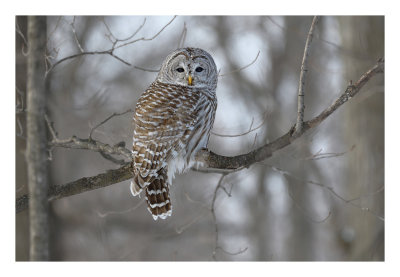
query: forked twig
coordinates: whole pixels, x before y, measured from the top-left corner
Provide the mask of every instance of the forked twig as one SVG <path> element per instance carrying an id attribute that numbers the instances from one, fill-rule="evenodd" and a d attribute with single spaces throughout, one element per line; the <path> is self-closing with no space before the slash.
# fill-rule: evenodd
<path id="1" fill-rule="evenodd" d="M 86 55 L 109 55 L 125 64 L 131 67 L 131 63 L 128 62 L 114 54 L 115 50 L 128 45 L 135 43 L 139 41 L 150 41 L 154 39 L 161 34 L 162 31 L 167 27 L 175 20 L 176 16 L 174 16 L 163 28 L 150 38 L 146 38 L 144 37 L 129 41 L 120 45 L 116 46 L 117 42 L 122 41 L 124 40 L 116 40 L 113 44 L 113 45 L 110 49 L 101 51 L 86 51 L 65 57 L 59 60 L 50 66 L 47 70 L 45 75 L 48 76 L 49 72 L 51 72 L 56 66 L 65 61 L 78 57 Z"/>
<path id="2" fill-rule="evenodd" d="M 49 142 L 49 146 L 54 147 L 59 147 L 77 149 L 83 149 L 90 150 L 102 153 L 108 155 L 122 155 L 130 161 L 132 158 L 132 152 L 127 149 L 119 144 L 112 146 L 93 139 L 83 139 L 73 136 L 69 138 L 63 139 L 59 139 L 57 133 L 54 128 L 53 123 L 49 119 L 47 115 L 45 115 L 45 119 L 47 123 L 48 128 L 53 138 Z"/>
<path id="3" fill-rule="evenodd" d="M 133 112 L 133 110 L 131 109 L 129 109 L 125 111 L 120 113 L 115 112 L 108 117 L 104 120 L 96 125 L 92 128 L 89 134 L 89 139 L 92 139 L 92 135 L 94 131 L 95 130 L 99 127 L 104 124 L 111 119 L 116 116 L 119 116 L 127 114 L 125 113 Z"/>
<path id="4" fill-rule="evenodd" d="M 75 21 L 76 17 L 74 15 L 73 19 L 74 20 L 70 23 L 71 27 L 74 37 L 76 43 L 81 53 L 84 53 L 85 52 L 82 47 L 77 36 L 75 28 Z"/>
<path id="5" fill-rule="evenodd" d="M 354 150 L 356 146 L 357 145 L 353 145 L 350 149 L 344 152 L 334 153 L 335 152 L 327 153 L 329 152 L 323 153 L 322 154 L 322 149 L 321 149 L 316 153 L 308 157 L 303 158 L 302 160 L 317 160 L 330 158 L 343 156 L 344 155 Z"/>
<path id="6" fill-rule="evenodd" d="M 216 215 L 215 210 L 215 204 L 217 196 L 218 190 L 223 189 L 230 197 L 230 193 L 228 194 L 226 190 L 223 186 L 222 183 L 224 178 L 226 177 L 227 173 L 223 173 L 220 178 L 214 191 L 213 197 L 210 210 L 212 215 L 215 228 L 215 246 L 212 255 L 213 260 L 216 260 L 216 254 L 218 249 L 222 250 L 225 253 L 229 255 L 238 255 L 244 252 L 248 249 L 247 247 L 234 253 L 226 250 L 221 246 L 219 244 L 219 233 Z"/>
<path id="7" fill-rule="evenodd" d="M 337 193 L 332 186 L 327 186 L 323 183 L 317 182 L 310 180 L 305 180 L 293 175 L 289 172 L 284 170 L 277 167 L 272 166 L 262 162 L 259 163 L 269 167 L 276 172 L 277 172 L 285 176 L 298 181 L 300 182 L 307 183 L 313 185 L 318 186 L 326 190 L 334 196 L 340 200 L 347 204 L 349 204 L 363 211 L 366 211 L 377 217 L 379 219 L 383 221 L 384 221 L 384 217 L 379 215 L 373 211 L 368 208 L 360 206 L 354 203 L 352 203 L 362 197 L 359 197 L 351 199 L 346 199 L 342 196 Z M 375 192 L 370 195 L 375 194 L 380 192 L 384 189 L 383 188 L 380 188 Z M 323 220 L 321 221 L 325 221 L 329 216 L 329 215 Z M 316 221 L 317 223 L 320 221 Z M 289 196 L 291 196 L 290 193 Z"/>
<path id="8" fill-rule="evenodd" d="M 222 74 L 219 74 L 218 77 L 222 77 L 235 73 L 239 72 L 249 67 L 254 64 L 257 60 L 259 56 L 260 52 L 259 50 L 254 60 L 250 63 L 238 69 L 236 69 L 232 71 Z"/>
<path id="9" fill-rule="evenodd" d="M 211 131 L 211 134 L 216 136 L 223 137 L 237 137 L 246 135 L 257 130 L 263 126 L 265 122 L 267 117 L 267 113 L 265 113 L 265 115 L 260 124 L 259 124 L 255 127 L 254 128 L 252 127 L 254 122 L 254 118 L 253 116 L 252 121 L 248 131 L 238 134 L 231 135 L 225 134 L 220 134 L 213 131 Z"/>

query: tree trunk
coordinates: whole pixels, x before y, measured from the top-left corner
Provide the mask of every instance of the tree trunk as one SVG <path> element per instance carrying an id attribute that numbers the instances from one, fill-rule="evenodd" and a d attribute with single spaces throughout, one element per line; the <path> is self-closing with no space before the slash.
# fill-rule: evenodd
<path id="1" fill-rule="evenodd" d="M 364 208 L 370 209 L 379 215 L 384 216 L 384 193 L 375 194 L 379 187 L 384 186 L 384 95 L 383 90 L 384 80 L 381 76 L 368 83 L 363 90 L 365 90 L 364 96 L 348 103 L 347 107 L 343 111 L 343 132 L 346 136 L 347 145 L 356 144 L 356 148 L 349 161 L 347 181 L 347 195 L 358 195 L 363 196 L 355 203 Z M 380 57 L 384 57 L 384 17 L 372 16 L 374 17 L 340 17 L 341 33 L 343 41 L 343 46 L 347 49 L 354 49 L 363 59 L 351 58 L 344 59 L 346 79 L 350 80 L 367 68 L 368 64 Z M 345 255 L 348 260 L 384 260 L 384 222 L 377 218 L 358 209 L 353 209 L 343 214 L 344 229 L 339 230 L 339 237 L 346 250 Z M 346 239 L 348 231 L 353 235 Z"/>
<path id="2" fill-rule="evenodd" d="M 46 149 L 47 145 L 46 128 L 44 117 L 46 103 L 45 72 L 45 54 L 47 38 L 46 37 L 46 17 L 29 16 L 28 21 L 28 44 L 29 50 L 27 66 L 27 146 L 26 157 L 28 169 L 29 209 L 30 231 L 30 260 L 35 261 L 41 261 L 48 260 L 49 256 L 49 250 L 48 239 L 49 235 L 48 226 L 48 187 L 47 156 Z"/>

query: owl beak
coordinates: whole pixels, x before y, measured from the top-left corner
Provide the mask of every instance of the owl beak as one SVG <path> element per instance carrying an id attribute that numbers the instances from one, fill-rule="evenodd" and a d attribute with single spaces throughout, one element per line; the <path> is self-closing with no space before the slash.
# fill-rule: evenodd
<path id="1" fill-rule="evenodd" d="M 193 79 L 191 75 L 189 75 L 188 78 L 188 83 L 191 87 Z"/>

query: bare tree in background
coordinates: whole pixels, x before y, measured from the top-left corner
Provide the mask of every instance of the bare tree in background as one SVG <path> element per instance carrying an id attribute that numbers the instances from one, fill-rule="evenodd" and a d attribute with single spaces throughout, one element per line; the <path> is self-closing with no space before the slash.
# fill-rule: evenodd
<path id="1" fill-rule="evenodd" d="M 197 17 L 184 19 L 183 30 L 170 31 L 176 23 L 175 16 L 153 31 L 138 36 L 146 25 L 146 19 L 125 37 L 118 37 L 108 18 L 79 17 L 68 20 L 61 18 L 50 18 L 49 42 L 53 33 L 65 31 L 73 42 L 66 52 L 59 51 L 57 38 L 47 57 L 51 62 L 42 76 L 52 80 L 51 111 L 46 118 L 50 139 L 48 143 L 49 155 L 53 162 L 49 200 L 61 199 L 52 203 L 53 227 L 58 236 L 52 239 L 52 259 L 109 259 L 123 260 L 226 259 L 281 260 L 358 259 L 369 260 L 362 253 L 372 252 L 369 243 L 379 244 L 383 234 L 383 218 L 379 209 L 383 202 L 367 210 L 369 203 L 363 200 L 368 193 L 375 198 L 379 190 L 371 189 L 346 193 L 357 198 L 344 197 L 340 186 L 347 173 L 334 179 L 326 177 L 338 167 L 334 167 L 327 173 L 320 160 L 344 156 L 354 150 L 350 147 L 342 153 L 326 153 L 313 150 L 313 139 L 317 131 L 322 134 L 317 141 L 335 134 L 335 128 L 326 132 L 326 127 L 337 121 L 338 108 L 348 110 L 346 102 L 353 98 L 358 99 L 364 95 L 364 85 L 384 70 L 384 60 L 377 61 L 383 54 L 379 49 L 374 59 L 366 59 L 358 71 L 345 78 L 350 84 L 340 85 L 339 94 L 331 91 L 330 76 L 321 76 L 321 69 L 335 51 L 344 56 L 354 56 L 362 52 L 350 46 L 344 48 L 323 38 L 328 31 L 323 17 L 317 28 L 317 20 L 306 17 L 270 18 L 262 17 Z M 253 117 L 246 131 L 238 135 L 225 135 L 216 128 L 210 150 L 219 149 L 223 155 L 203 150 L 197 157 L 206 164 L 206 169 L 181 176 L 186 186 L 175 185 L 177 206 L 172 220 L 155 224 L 142 214 L 141 199 L 126 198 L 126 187 L 112 186 L 103 190 L 93 190 L 130 179 L 130 120 L 134 103 L 146 85 L 147 76 L 156 72 L 159 61 L 168 51 L 159 47 L 159 40 L 162 45 L 185 46 L 185 38 L 189 38 L 195 25 L 204 27 L 210 35 L 208 45 L 194 45 L 218 53 L 229 69 L 223 68 L 219 86 L 233 92 L 231 97 L 256 113 L 263 113 L 263 123 L 256 124 Z M 249 66 L 257 63 L 260 52 L 269 54 L 271 70 L 262 69 L 263 81 L 258 83 L 243 72 L 248 66 L 239 65 L 232 56 L 236 55 L 231 47 L 233 34 L 243 32 L 244 37 L 248 31 L 253 29 L 263 41 L 269 41 L 268 47 L 262 48 Z M 350 221 L 334 211 L 346 212 L 351 209 L 349 217 L 364 214 L 373 220 L 359 220 L 366 226 L 377 226 L 378 232 L 363 237 L 356 245 L 365 249 L 349 251 L 349 239 L 355 231 L 344 223 Z M 91 49 L 89 38 L 99 25 L 103 26 L 103 32 L 111 44 L 103 49 Z M 224 196 L 241 206 L 241 213 L 235 214 L 240 223 L 229 222 L 229 209 L 222 210 L 218 202 Z M 118 69 L 131 68 L 111 78 L 97 79 L 96 71 L 107 71 L 110 60 Z M 21 191 L 17 200 L 17 224 L 32 199 Z M 277 179 L 287 187 L 287 197 L 278 206 L 275 194 Z M 334 251 L 329 251 L 329 241 L 320 246 L 324 230 L 330 235 L 339 232 Z M 77 249 L 82 245 L 89 245 L 80 258 L 63 250 L 66 246 Z M 228 139 L 242 139 L 242 146 L 227 152 Z M 300 78 L 300 85 L 295 96 L 287 86 L 291 80 Z M 134 61 L 123 50 L 128 48 L 144 55 L 136 55 Z M 189 242 L 197 251 L 185 252 L 185 241 Z M 337 245 L 344 245 L 344 254 L 336 254 Z M 377 110 L 377 126 L 381 121 L 381 112 Z M 283 44 L 276 36 L 277 29 L 281 32 Z M 372 184 L 384 182 L 380 176 Z M 281 208 L 288 211 L 286 215 L 278 213 Z M 352 144 L 356 138 L 351 138 L 347 144 Z M 382 157 L 378 155 L 374 158 L 379 162 Z M 84 154 L 79 149 L 91 150 Z M 94 236 L 84 236 L 94 231 Z M 243 243 L 234 238 L 244 238 Z M 162 37 L 169 30 L 169 37 Z M 281 246 L 273 245 L 280 240 Z M 97 88 L 96 82 L 104 87 Z"/>
<path id="2" fill-rule="evenodd" d="M 26 156 L 28 175 L 29 200 L 30 244 L 30 260 L 37 261 L 44 261 L 49 259 L 49 243 L 48 200 L 47 139 L 47 134 L 44 116 L 46 109 L 46 88 L 44 75 L 46 71 L 45 66 L 45 57 L 47 40 L 46 25 L 46 17 L 34 16 L 28 17 L 28 48 L 27 71 L 27 145 Z"/>

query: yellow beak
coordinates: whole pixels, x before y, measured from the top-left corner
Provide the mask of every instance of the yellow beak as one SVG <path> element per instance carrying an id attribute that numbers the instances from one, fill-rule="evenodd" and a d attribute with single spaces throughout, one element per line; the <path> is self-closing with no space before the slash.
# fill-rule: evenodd
<path id="1" fill-rule="evenodd" d="M 191 87 L 192 83 L 192 79 L 193 80 L 191 75 L 189 75 L 188 78 L 188 83 Z"/>

